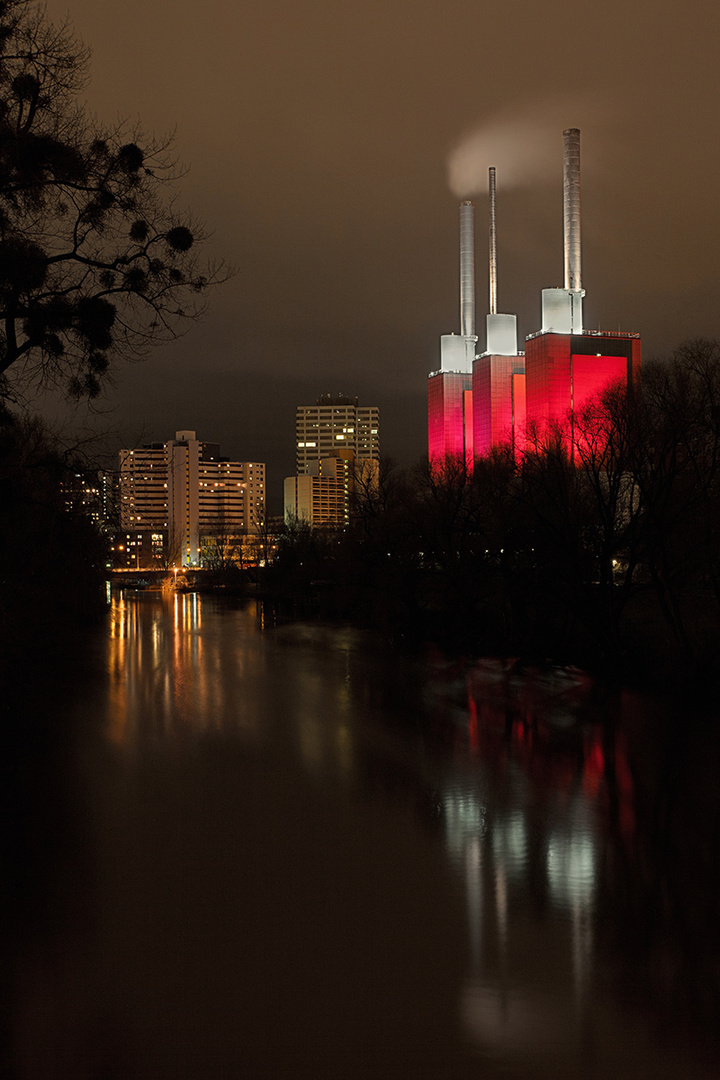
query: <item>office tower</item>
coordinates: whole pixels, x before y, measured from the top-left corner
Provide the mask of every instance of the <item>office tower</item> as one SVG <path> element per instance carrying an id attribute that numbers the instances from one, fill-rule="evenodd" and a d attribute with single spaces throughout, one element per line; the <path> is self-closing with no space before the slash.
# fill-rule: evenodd
<path id="1" fill-rule="evenodd" d="M 120 450 L 120 529 L 135 533 L 153 533 L 163 543 L 167 560 L 172 564 L 195 567 L 201 563 L 203 546 L 209 539 L 224 535 L 239 537 L 258 532 L 264 521 L 265 505 L 265 465 L 257 462 L 233 462 L 219 455 L 219 444 L 198 441 L 194 431 L 178 431 L 173 439 L 134 450 Z"/>
<path id="2" fill-rule="evenodd" d="M 355 458 L 379 460 L 379 410 L 377 406 L 360 407 L 357 398 L 350 398 L 343 395 L 324 395 L 319 397 L 315 405 L 298 407 L 296 411 L 296 470 L 299 475 L 308 474 L 310 462 L 330 457 L 345 451 Z"/>

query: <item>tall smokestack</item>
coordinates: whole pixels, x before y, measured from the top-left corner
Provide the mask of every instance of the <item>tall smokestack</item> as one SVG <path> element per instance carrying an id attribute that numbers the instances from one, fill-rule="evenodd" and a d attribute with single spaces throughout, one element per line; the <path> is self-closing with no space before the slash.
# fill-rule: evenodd
<path id="1" fill-rule="evenodd" d="M 470 337 L 475 336 L 475 293 L 474 270 L 474 208 L 472 202 L 466 201 L 460 205 L 460 332 L 463 337 Z"/>
<path id="2" fill-rule="evenodd" d="M 564 229 L 564 286 L 566 290 L 581 290 L 581 228 L 580 205 L 580 129 L 572 128 L 563 132 L 564 155 L 563 160 L 563 207 Z"/>
<path id="3" fill-rule="evenodd" d="M 496 224 L 496 169 L 490 166 L 489 171 L 489 313 L 493 315 L 497 314 L 497 247 Z"/>
<path id="4" fill-rule="evenodd" d="M 489 171 L 489 312 L 486 318 L 486 354 L 493 356 L 517 356 L 517 319 L 515 315 L 497 313 L 497 234 L 496 211 L 496 169 L 490 166 Z"/>
<path id="5" fill-rule="evenodd" d="M 542 331 L 564 334 L 583 334 L 583 298 L 585 294 L 581 283 L 580 167 L 580 129 L 572 128 L 563 131 L 563 229 L 564 251 L 564 288 L 543 289 L 542 294 Z"/>

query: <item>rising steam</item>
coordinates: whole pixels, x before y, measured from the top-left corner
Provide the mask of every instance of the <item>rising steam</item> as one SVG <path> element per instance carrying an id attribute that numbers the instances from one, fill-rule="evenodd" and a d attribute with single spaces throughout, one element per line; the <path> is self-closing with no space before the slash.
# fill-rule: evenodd
<path id="1" fill-rule="evenodd" d="M 562 170 L 562 130 L 572 126 L 582 127 L 590 110 L 585 102 L 580 110 L 576 99 L 571 103 L 558 99 L 516 112 L 494 117 L 466 134 L 449 153 L 447 161 L 448 184 L 453 194 L 460 200 L 487 191 L 489 166 L 496 166 L 498 188 L 509 189 L 560 180 Z"/>

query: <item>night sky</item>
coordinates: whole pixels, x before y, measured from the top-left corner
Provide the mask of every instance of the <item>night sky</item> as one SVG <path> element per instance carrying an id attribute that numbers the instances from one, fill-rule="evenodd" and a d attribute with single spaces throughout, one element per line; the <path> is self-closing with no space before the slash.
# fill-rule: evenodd
<path id="1" fill-rule="evenodd" d="M 212 295 L 209 317 L 142 365 L 120 367 L 102 403 L 101 422 L 117 433 L 116 445 L 166 439 L 180 428 L 192 428 L 232 457 L 268 462 L 270 509 L 279 509 L 281 477 L 294 471 L 294 409 L 326 392 L 343 392 L 380 406 L 382 450 L 407 465 L 425 454 L 426 375 L 439 366 L 438 335 L 458 329 L 457 199 L 472 194 L 476 203 L 477 305 L 482 346 L 487 298 L 487 168 L 498 169 L 499 310 L 517 312 L 521 336 L 539 329 L 541 288 L 562 285 L 562 129 L 574 125 L 582 130 L 583 277 L 586 327 L 641 332 L 646 356 L 665 355 L 684 338 L 720 336 L 720 217 L 717 197 L 720 144 L 717 135 L 720 9 L 714 0 L 584 2 L 508 0 L 492 5 L 474 0 L 364 0 L 359 6 L 336 0 L 127 0 L 120 4 L 50 0 L 47 11 L 56 22 L 68 12 L 77 33 L 94 52 L 87 107 L 107 124 L 123 116 L 157 134 L 176 129 L 176 155 L 190 168 L 179 197 L 210 230 L 212 254 L 235 265 L 236 277 Z"/>

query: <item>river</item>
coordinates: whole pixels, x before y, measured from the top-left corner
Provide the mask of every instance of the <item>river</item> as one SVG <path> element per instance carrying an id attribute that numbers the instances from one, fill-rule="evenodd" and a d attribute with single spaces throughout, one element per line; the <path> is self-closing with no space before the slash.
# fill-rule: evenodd
<path id="1" fill-rule="evenodd" d="M 192 594 L 115 596 L 82 680 L 58 674 L 15 701 L 4 857 L 10 868 L 6 905 L 5 1075 L 15 1080 L 220 1080 L 264 1077 L 565 1080 L 571 1078 L 708 1078 L 720 1075 L 712 1035 L 718 1004 L 718 742 L 712 709 L 622 692 L 604 692 L 579 671 L 448 659 L 432 649 L 411 652 L 353 628 L 273 623 L 258 605 L 222 602 Z"/>

